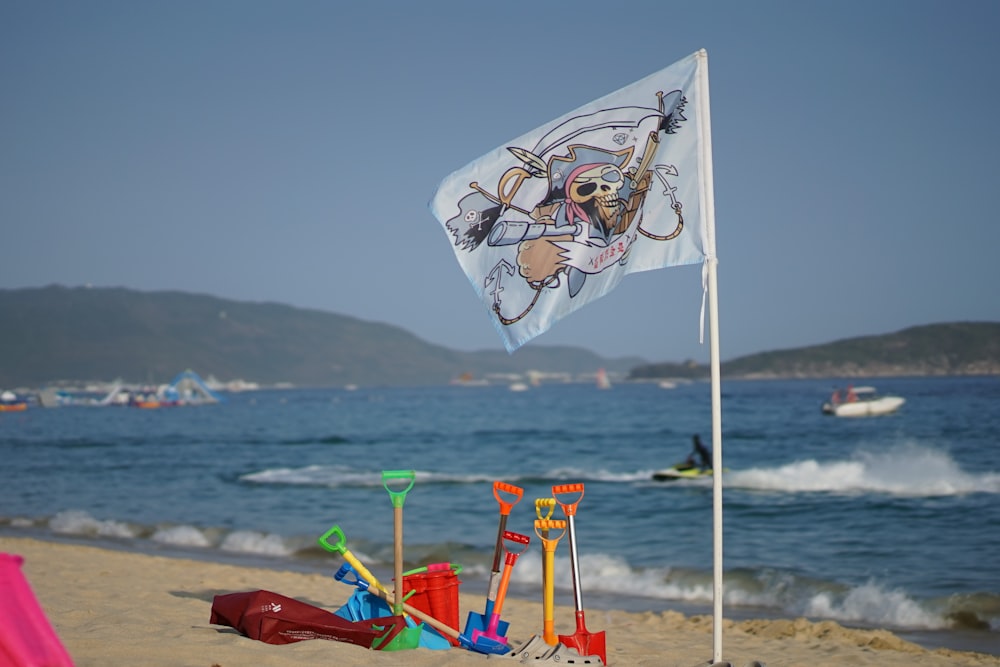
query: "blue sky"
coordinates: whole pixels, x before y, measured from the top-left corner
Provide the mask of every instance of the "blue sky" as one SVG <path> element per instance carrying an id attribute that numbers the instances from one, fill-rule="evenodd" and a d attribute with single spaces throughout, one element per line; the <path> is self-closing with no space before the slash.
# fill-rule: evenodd
<path id="1" fill-rule="evenodd" d="M 704 48 L 709 53 L 722 359 L 939 322 L 1000 320 L 1000 222 L 996 213 L 1000 44 L 1000 3 L 991 0 L 879 2 L 864 1 L 540 2 L 264 2 L 254 1 L 0 2 L 0 289 L 60 284 L 180 290 L 240 300 L 278 302 L 398 325 L 433 343 L 466 350 L 503 347 L 427 203 L 441 178 L 512 138 Z M 528 345 L 574 344 L 610 357 L 636 353 L 650 360 L 708 360 L 709 345 L 699 343 L 700 267 L 683 267 L 630 275 L 614 292 L 557 323 Z"/>

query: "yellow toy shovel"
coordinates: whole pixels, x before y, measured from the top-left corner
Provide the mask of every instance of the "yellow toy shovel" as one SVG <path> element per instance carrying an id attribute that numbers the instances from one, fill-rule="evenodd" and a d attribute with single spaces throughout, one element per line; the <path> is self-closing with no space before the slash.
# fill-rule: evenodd
<path id="1" fill-rule="evenodd" d="M 554 553 L 559 540 L 565 535 L 567 525 L 566 520 L 536 519 L 534 523 L 536 535 L 541 539 L 543 547 L 543 637 L 546 643 L 553 646 L 560 643 L 554 629 Z M 553 539 L 551 530 L 561 530 Z"/>

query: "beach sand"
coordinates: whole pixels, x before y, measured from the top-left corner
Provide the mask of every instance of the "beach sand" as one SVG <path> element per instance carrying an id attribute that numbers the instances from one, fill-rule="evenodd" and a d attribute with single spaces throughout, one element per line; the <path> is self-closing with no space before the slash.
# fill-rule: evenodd
<path id="1" fill-rule="evenodd" d="M 362 666 L 366 665 L 427 667 L 520 664 L 517 660 L 491 657 L 460 648 L 441 650 L 374 651 L 340 641 L 312 640 L 277 646 L 246 638 L 230 628 L 208 623 L 214 595 L 265 589 L 334 611 L 348 599 L 351 589 L 326 575 L 279 571 L 133 553 L 29 539 L 0 537 L 0 552 L 19 554 L 25 559 L 22 571 L 51 624 L 78 667 L 127 665 L 220 667 L 330 665 Z M 1000 657 L 945 649 L 926 650 L 883 630 L 865 631 L 844 628 L 836 623 L 799 620 L 723 621 L 723 659 L 738 667 L 755 660 L 774 666 L 838 667 L 867 665 L 892 666 L 1000 666 Z M 686 616 L 675 612 L 651 613 L 587 610 L 586 623 L 589 632 L 605 631 L 608 663 L 613 666 L 692 667 L 711 663 L 713 631 L 711 616 Z M 542 631 L 542 602 L 507 598 L 502 615 L 510 624 L 508 635 L 512 643 L 524 642 Z M 556 606 L 556 633 L 571 634 L 574 630 L 573 607 Z M 481 609 L 482 596 L 464 592 L 459 599 L 462 624 L 468 611 Z"/>

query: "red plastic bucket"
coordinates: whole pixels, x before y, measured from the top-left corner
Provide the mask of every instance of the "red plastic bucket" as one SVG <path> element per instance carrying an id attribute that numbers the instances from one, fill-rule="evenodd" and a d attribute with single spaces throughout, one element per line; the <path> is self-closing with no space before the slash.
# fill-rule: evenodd
<path id="1" fill-rule="evenodd" d="M 461 581 L 457 578 L 462 566 L 448 563 L 437 563 L 405 573 L 403 577 L 403 595 L 406 603 L 459 632 L 459 586 Z M 453 638 L 447 637 L 452 644 L 458 646 L 459 642 Z"/>

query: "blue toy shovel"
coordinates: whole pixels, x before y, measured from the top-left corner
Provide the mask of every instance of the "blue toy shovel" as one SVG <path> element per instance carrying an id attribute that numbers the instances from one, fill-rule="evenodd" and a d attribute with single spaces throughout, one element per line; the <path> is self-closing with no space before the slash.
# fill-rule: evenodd
<path id="1" fill-rule="evenodd" d="M 499 481 L 495 481 L 493 487 L 493 493 L 500 506 L 500 517 L 487 598 L 484 613 L 469 612 L 465 629 L 465 634 L 471 636 L 477 631 L 481 633 L 486 630 L 494 610 L 501 572 L 501 556 L 504 548 L 503 541 L 507 520 L 512 509 L 521 499 L 523 495 L 523 489 L 519 487 Z M 505 637 L 508 627 L 508 622 L 500 621 L 495 634 Z M 501 493 L 506 495 L 507 501 Z"/>

